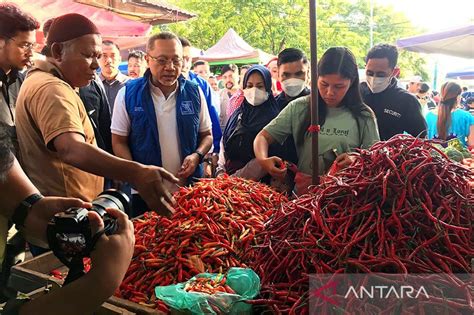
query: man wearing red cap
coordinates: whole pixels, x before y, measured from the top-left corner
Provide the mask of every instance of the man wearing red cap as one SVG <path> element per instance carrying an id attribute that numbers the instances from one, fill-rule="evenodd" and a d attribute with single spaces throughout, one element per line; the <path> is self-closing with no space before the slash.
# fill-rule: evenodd
<path id="1" fill-rule="evenodd" d="M 153 210 L 168 214 L 174 211 L 170 205 L 173 201 L 172 197 L 164 186 L 163 180 L 174 182 L 178 180 L 163 168 L 145 165 L 115 157 L 97 147 L 93 129 L 82 102 L 76 92 L 77 88 L 88 85 L 94 78 L 101 52 L 101 39 L 97 27 L 87 18 L 78 14 L 68 14 L 54 19 L 49 32 L 47 41 L 51 54 L 47 61 L 37 63 L 36 67 L 29 72 L 18 98 L 17 115 L 19 124 L 18 133 L 20 147 L 28 158 L 23 165 L 30 178 L 44 195 L 53 195 L 75 197 L 91 201 L 103 188 L 103 177 L 130 182 L 137 189 Z"/>
<path id="2" fill-rule="evenodd" d="M 132 224 L 122 212 L 112 208 L 109 213 L 117 219 L 120 227 L 113 236 L 101 236 L 92 254 L 93 266 L 88 274 L 64 287 L 30 301 L 26 299 L 9 301 L 3 308 L 2 314 L 81 314 L 93 312 L 117 289 L 127 270 L 133 251 L 134 237 Z M 90 205 L 76 198 L 43 197 L 40 192 L 30 181 L 11 152 L 13 148 L 8 127 L 0 126 L 0 263 L 2 271 L 7 271 L 8 266 L 7 261 L 3 261 L 3 252 L 6 242 L 5 221 L 10 218 L 27 237 L 46 242 L 46 226 L 54 213 L 73 207 L 90 207 Z M 17 93 L 11 88 L 18 84 L 17 72 L 31 63 L 32 51 L 34 44 L 34 34 L 39 25 L 35 19 L 21 11 L 17 6 L 10 4 L 0 4 L 0 71 L 2 75 L 2 91 L 4 103 L 0 102 L 0 106 L 5 106 L 2 111 L 10 121 L 4 119 L 3 123 L 15 122 L 13 110 Z M 102 223 L 99 216 L 90 211 L 89 220 L 99 227 Z M 36 160 L 27 151 L 25 155 L 29 161 Z M 1 283 L 0 287 L 2 300 L 5 290 Z"/>

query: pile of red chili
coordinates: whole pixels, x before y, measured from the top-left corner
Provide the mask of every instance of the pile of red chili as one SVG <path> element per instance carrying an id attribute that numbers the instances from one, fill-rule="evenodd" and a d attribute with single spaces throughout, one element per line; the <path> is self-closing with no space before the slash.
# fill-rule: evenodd
<path id="1" fill-rule="evenodd" d="M 387 141 L 375 143 L 369 150 L 361 150 L 351 166 L 338 172 L 335 176 L 328 176 L 321 185 L 314 187 L 310 193 L 285 204 L 268 222 L 263 236 L 264 242 L 259 248 L 258 258 L 251 266 L 262 278 L 262 300 L 252 302 L 267 304 L 275 313 L 308 314 L 308 273 L 365 273 L 376 272 L 399 273 L 472 273 L 470 262 L 474 255 L 473 210 L 474 196 L 467 182 L 474 179 L 474 173 L 461 165 L 452 162 L 429 142 L 409 136 L 399 135 Z"/>
<path id="2" fill-rule="evenodd" d="M 134 255 L 128 271 L 116 295 L 134 302 L 151 306 L 166 311 L 166 307 L 154 298 L 154 286 L 163 286 L 183 282 L 202 272 L 218 273 L 227 271 L 230 267 L 246 267 L 256 256 L 253 245 L 257 244 L 256 235 L 263 230 L 265 222 L 279 205 L 287 201 L 286 197 L 276 192 L 265 185 L 240 178 L 224 176 L 216 179 L 204 179 L 191 187 L 181 188 L 174 196 L 177 203 L 175 214 L 170 218 L 160 217 L 153 213 L 147 213 L 144 218 L 134 221 L 136 242 Z"/>
<path id="3" fill-rule="evenodd" d="M 212 278 L 206 277 L 197 277 L 192 281 L 190 281 L 185 285 L 184 290 L 188 292 L 190 291 L 195 292 L 199 292 L 209 294 L 211 295 L 219 292 L 223 293 L 236 294 L 234 290 L 227 285 L 226 284 L 226 276 L 220 274 Z"/>

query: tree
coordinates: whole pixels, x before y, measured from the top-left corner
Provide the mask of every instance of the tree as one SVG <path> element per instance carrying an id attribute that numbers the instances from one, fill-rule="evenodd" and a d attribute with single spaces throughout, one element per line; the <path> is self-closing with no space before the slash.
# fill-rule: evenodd
<path id="1" fill-rule="evenodd" d="M 206 0 L 202 1 L 194 0 L 171 0 L 171 2 L 186 10 L 196 13 L 198 17 L 187 22 L 161 26 L 160 30 L 170 30 L 191 40 L 193 45 L 204 50 L 214 45 L 225 33 L 230 27 L 234 28 L 250 45 L 276 55 L 280 51 L 287 47 L 294 47 L 302 49 L 309 55 L 309 9 L 307 0 Z M 319 57 L 331 46 L 344 46 L 349 47 L 356 57 L 359 67 L 364 67 L 365 63 L 364 58 L 370 47 L 369 36 L 369 2 L 365 0 L 352 1 L 348 0 L 320 0 L 318 4 L 317 36 Z M 390 6 L 374 5 L 374 43 L 394 43 L 396 39 L 419 33 L 402 13 L 397 12 Z M 425 69 L 426 63 L 419 55 L 409 52 L 401 52 L 399 64 L 403 75 L 410 74 L 417 74 L 427 79 L 428 75 Z"/>

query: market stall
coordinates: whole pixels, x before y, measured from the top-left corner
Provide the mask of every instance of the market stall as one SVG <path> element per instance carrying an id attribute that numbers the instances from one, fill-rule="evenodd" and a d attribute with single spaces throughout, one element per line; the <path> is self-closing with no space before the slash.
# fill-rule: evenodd
<path id="1" fill-rule="evenodd" d="M 385 310 L 403 313 L 472 313 L 474 306 L 472 300 L 474 245 L 473 221 L 474 195 L 474 178 L 472 153 L 458 146 L 456 142 L 443 143 L 425 140 L 406 135 L 397 135 L 388 140 L 375 143 L 371 148 L 353 153 L 354 161 L 349 167 L 342 169 L 331 167 L 330 172 L 319 180 L 317 167 L 308 193 L 298 197 L 284 195 L 264 184 L 226 175 L 212 179 L 202 179 L 190 187 L 182 187 L 175 193 L 176 211 L 169 219 L 151 212 L 134 220 L 136 242 L 132 261 L 120 287 L 109 301 L 138 314 L 182 312 L 196 314 L 244 314 L 259 313 L 282 314 L 336 313 L 342 310 L 335 303 L 345 298 L 331 281 L 321 287 L 312 287 L 312 276 L 354 274 L 367 276 L 425 274 L 432 282 L 426 286 L 432 295 L 421 302 L 410 301 L 401 305 L 397 299 L 387 299 L 382 306 L 363 301 L 350 300 L 343 308 L 348 312 L 379 313 Z M 246 44 L 233 30 L 229 30 L 224 48 L 210 48 L 201 58 L 213 64 L 236 62 L 262 61 L 263 54 Z M 17 281 L 27 278 L 33 282 L 62 281 L 67 271 L 57 260 L 49 264 L 40 262 L 46 255 L 16 268 Z M 317 159 L 318 135 L 316 58 L 313 58 L 311 131 L 313 139 L 313 154 Z M 330 298 L 321 292 L 325 288 L 332 289 Z M 235 50 L 232 43 L 239 43 L 240 54 L 234 54 Z M 444 287 L 454 291 L 455 295 L 445 295 Z M 362 285 L 368 278 L 364 278 L 353 284 Z M 311 29 L 315 32 L 315 20 L 311 21 Z M 317 48 L 314 37 L 310 47 Z"/>
<path id="2" fill-rule="evenodd" d="M 176 7 L 156 1 L 99 1 L 79 0 L 81 1 L 67 0 L 60 1 L 40 0 L 36 1 L 20 0 L 13 0 L 12 2 L 17 4 L 25 11 L 33 14 L 38 21 L 42 24 L 51 18 L 57 17 L 64 14 L 73 12 L 81 14 L 92 19 L 99 29 L 104 39 L 112 40 L 118 44 L 123 50 L 143 45 L 151 31 L 152 25 L 178 22 L 193 18 L 194 14 L 184 11 Z M 38 30 L 37 35 L 37 43 L 43 43 L 43 35 L 42 30 Z"/>
<path id="3" fill-rule="evenodd" d="M 465 80 L 474 80 L 474 66 L 469 66 L 461 69 L 457 69 L 449 72 L 446 74 L 446 78 L 452 79 Z"/>
<path id="4" fill-rule="evenodd" d="M 466 25 L 466 26 L 433 33 L 429 33 L 401 39 L 397 40 L 397 46 L 406 50 L 425 53 L 430 53 L 443 54 L 465 58 L 474 59 L 474 25 Z"/>
<path id="5" fill-rule="evenodd" d="M 474 257 L 473 212 L 474 201 L 472 152 L 458 148 L 455 140 L 445 148 L 439 143 L 398 134 L 389 140 L 376 143 L 369 149 L 355 154 L 355 162 L 346 169 L 334 170 L 321 178 L 321 184 L 311 188 L 309 194 L 290 200 L 263 184 L 229 176 L 202 180 L 192 187 L 182 188 L 174 195 L 177 201 L 176 213 L 170 218 L 160 217 L 153 213 L 147 213 L 144 217 L 134 220 L 136 241 L 134 256 L 116 298 L 109 300 L 129 309 L 168 312 L 172 310 L 187 311 L 200 307 L 197 313 L 226 314 L 236 305 L 251 305 L 255 312 L 294 314 L 308 314 L 310 305 L 324 308 L 324 303 L 310 294 L 310 277 L 342 274 L 391 275 L 431 274 L 446 277 L 430 286 L 455 288 L 459 298 L 444 300 L 436 295 L 422 304 L 412 302 L 402 305 L 404 312 L 422 308 L 427 314 L 441 311 L 472 311 L 472 265 Z M 227 273 L 234 267 L 256 274 L 259 278 L 239 287 L 227 280 L 233 276 Z M 370 303 L 362 304 L 347 305 L 347 310 L 373 307 Z M 385 309 L 400 307 L 398 300 L 385 301 Z M 250 289 L 253 294 L 244 296 Z M 343 298 L 335 293 L 334 298 Z"/>

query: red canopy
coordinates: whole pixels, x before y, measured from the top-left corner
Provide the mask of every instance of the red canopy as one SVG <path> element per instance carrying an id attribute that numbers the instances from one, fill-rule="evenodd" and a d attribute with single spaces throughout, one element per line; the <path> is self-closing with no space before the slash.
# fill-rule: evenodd
<path id="1" fill-rule="evenodd" d="M 123 49 L 136 46 L 142 44 L 146 41 L 145 37 L 148 35 L 152 27 L 151 25 L 134 21 L 124 18 L 119 15 L 109 11 L 95 7 L 75 2 L 72 0 L 64 0 L 60 1 L 52 0 L 8 0 L 17 4 L 23 10 L 31 14 L 42 24 L 49 19 L 69 13 L 79 13 L 91 19 L 97 26 L 101 32 L 103 38 L 113 40 Z M 37 37 L 37 42 L 42 42 L 43 34 L 39 30 Z"/>

